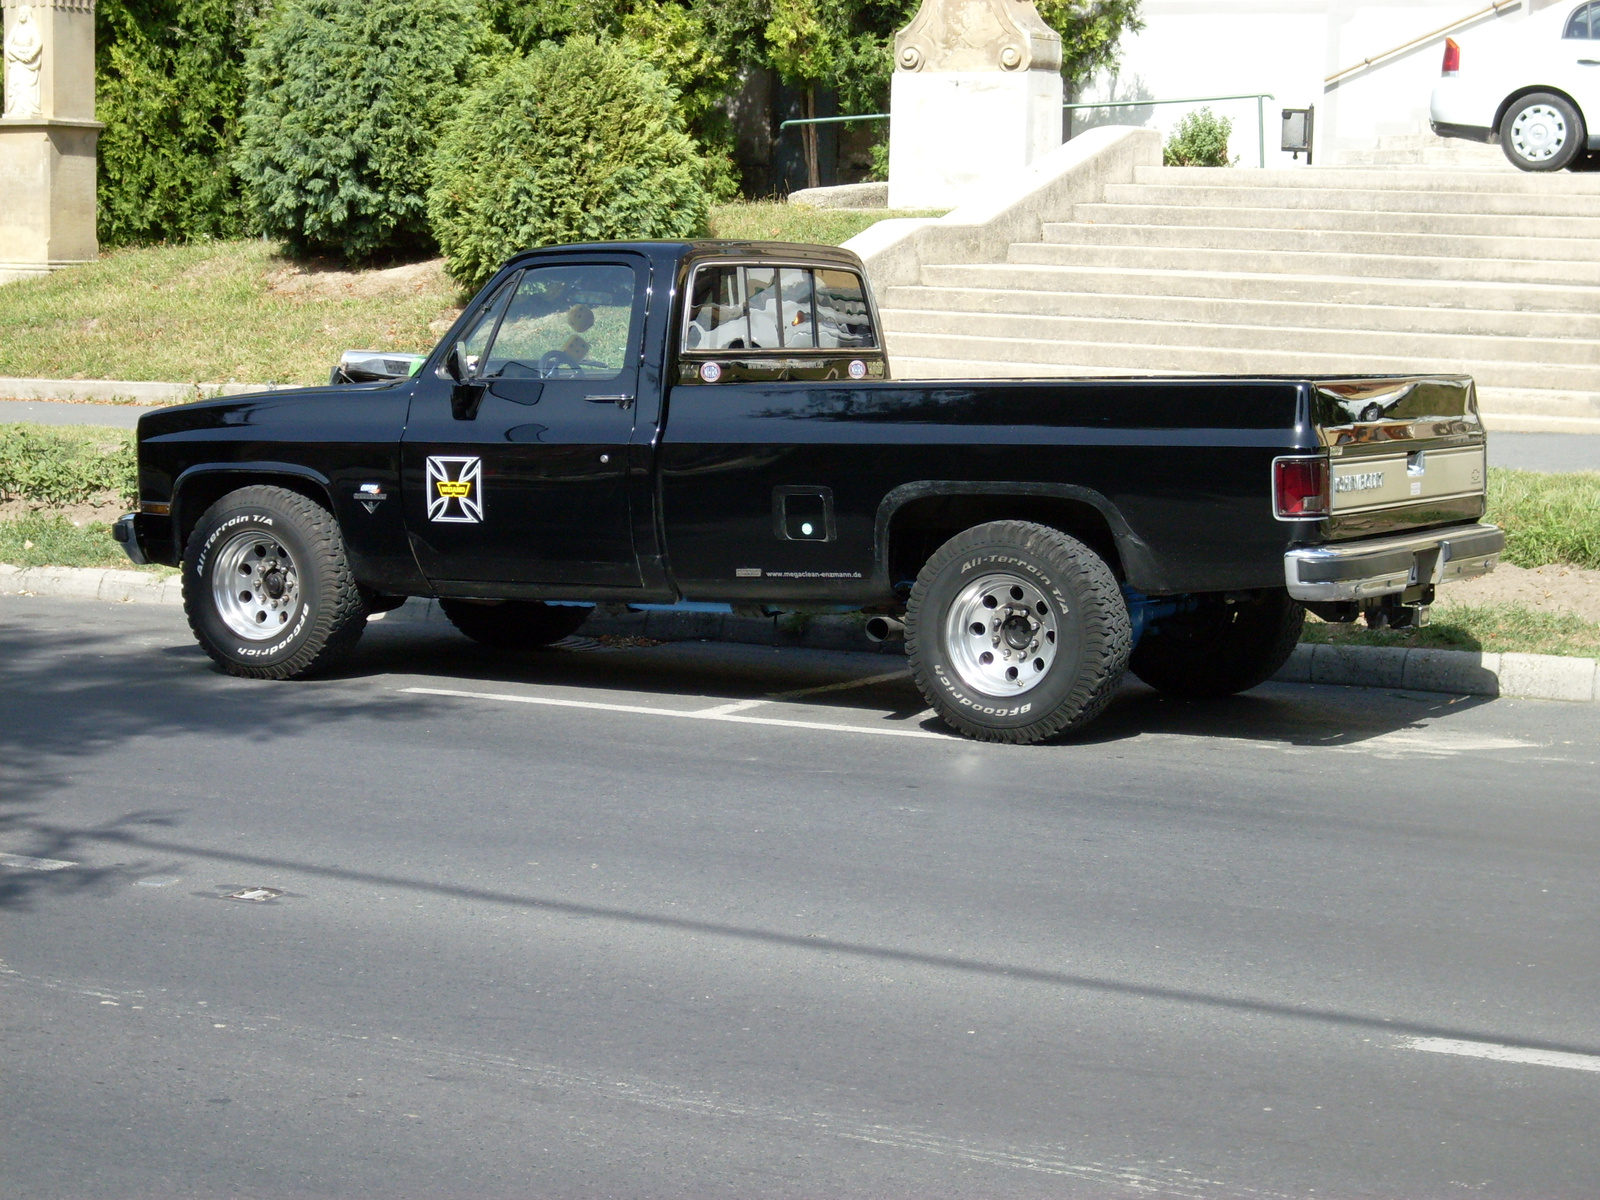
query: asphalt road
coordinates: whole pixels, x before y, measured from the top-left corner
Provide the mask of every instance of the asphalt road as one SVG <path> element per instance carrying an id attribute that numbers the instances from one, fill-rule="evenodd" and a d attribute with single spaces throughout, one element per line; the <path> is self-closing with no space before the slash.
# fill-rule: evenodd
<path id="1" fill-rule="evenodd" d="M 1490 435 L 1490 466 L 1554 472 L 1600 471 L 1600 435 L 1583 435 L 1501 432 Z M 133 429 L 140 414 L 151 410 L 137 406 L 36 401 L 0 400 L 0 423 L 22 421 L 48 424 L 105 425 Z"/>
<path id="2" fill-rule="evenodd" d="M 372 625 L 355 668 L 340 678 L 298 685 L 239 682 L 214 672 L 173 609 L 6 596 L 0 610 L 0 952 L 0 1194 L 19 1197 L 953 1197 L 1594 1196 L 1600 1093 L 1600 715 L 1587 706 L 1271 685 L 1221 704 L 1168 703 L 1134 684 L 1082 742 L 1027 749 L 980 746 L 942 734 L 887 658 L 703 644 L 497 657 L 433 626 Z"/>

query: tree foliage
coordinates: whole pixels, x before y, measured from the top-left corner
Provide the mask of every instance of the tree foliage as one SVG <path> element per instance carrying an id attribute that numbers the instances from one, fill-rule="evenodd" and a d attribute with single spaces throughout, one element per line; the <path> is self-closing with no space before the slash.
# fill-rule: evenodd
<path id="1" fill-rule="evenodd" d="M 243 225 L 243 208 L 231 160 L 238 137 L 238 119 L 244 91 L 243 50 L 255 15 L 253 9 L 230 0 L 100 0 L 96 10 L 97 112 L 105 127 L 99 138 L 99 241 L 106 246 L 238 235 Z"/>
<path id="2" fill-rule="evenodd" d="M 1164 165 L 1177 166 L 1224 167 L 1234 165 L 1238 159 L 1229 160 L 1228 153 L 1232 124 L 1231 119 L 1215 115 L 1208 106 L 1185 114 L 1164 147 Z"/>
<path id="3" fill-rule="evenodd" d="M 296 252 L 330 251 L 355 260 L 428 249 L 433 243 L 427 220 L 427 194 L 438 131 L 453 113 L 462 91 L 484 75 L 504 52 L 473 0 L 286 0 L 272 15 L 247 58 L 241 145 L 236 162 L 255 219 L 264 232 L 282 239 Z"/>
<path id="4" fill-rule="evenodd" d="M 1063 59 L 1062 73 L 1069 92 L 1086 82 L 1096 73 L 1117 64 L 1120 40 L 1123 34 L 1140 32 L 1144 26 L 1140 13 L 1140 0 L 1035 0 L 1041 17 L 1061 35 Z"/>
<path id="5" fill-rule="evenodd" d="M 452 275 L 470 286 L 480 285 L 513 253 L 528 248 L 565 242 L 691 237 L 705 234 L 709 211 L 704 164 L 690 138 L 667 78 L 621 43 L 575 34 L 562 43 L 544 43 L 469 92 L 440 140 L 428 210 Z"/>

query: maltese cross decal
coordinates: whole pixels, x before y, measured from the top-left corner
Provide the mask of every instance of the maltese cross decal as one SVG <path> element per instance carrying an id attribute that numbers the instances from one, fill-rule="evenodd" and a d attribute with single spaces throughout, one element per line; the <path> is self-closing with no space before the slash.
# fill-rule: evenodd
<path id="1" fill-rule="evenodd" d="M 481 458 L 475 457 L 429 456 L 426 465 L 426 480 L 429 521 L 440 522 L 479 523 L 483 518 Z"/>

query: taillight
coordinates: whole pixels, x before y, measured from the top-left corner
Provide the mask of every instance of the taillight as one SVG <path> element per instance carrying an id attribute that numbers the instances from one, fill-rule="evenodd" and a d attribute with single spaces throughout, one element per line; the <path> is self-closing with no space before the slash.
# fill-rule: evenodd
<path id="1" fill-rule="evenodd" d="M 1320 518 L 1329 515 L 1329 464 L 1326 458 L 1320 455 L 1312 457 L 1278 458 L 1273 464 L 1275 515 L 1281 519 L 1290 520 Z"/>
<path id="2" fill-rule="evenodd" d="M 1459 72 L 1460 64 L 1460 45 L 1453 39 L 1447 38 L 1445 42 L 1442 64 L 1442 76 L 1454 76 Z"/>

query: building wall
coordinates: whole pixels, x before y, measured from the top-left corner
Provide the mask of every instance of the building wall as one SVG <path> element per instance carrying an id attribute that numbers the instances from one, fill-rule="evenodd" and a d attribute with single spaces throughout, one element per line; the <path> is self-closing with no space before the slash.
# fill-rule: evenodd
<path id="1" fill-rule="evenodd" d="M 1488 6 L 1490 0 L 1145 0 L 1142 10 L 1147 28 L 1123 42 L 1122 64 L 1117 74 L 1096 79 L 1079 100 L 1165 99 L 1260 92 L 1276 97 L 1266 103 L 1267 167 L 1293 166 L 1290 156 L 1279 151 L 1281 108 L 1316 106 L 1316 162 L 1332 166 L 1352 153 L 1374 148 L 1379 138 L 1427 135 L 1430 91 L 1437 80 L 1445 35 L 1434 36 L 1407 52 L 1328 84 L 1326 77 Z M 1169 132 L 1194 104 L 1075 113 L 1075 131 L 1094 124 L 1123 123 L 1149 125 Z M 1248 100 L 1210 104 L 1213 110 L 1234 120 L 1230 149 L 1244 167 L 1258 165 L 1256 103 Z M 1491 35 L 1494 24 L 1510 25 L 1556 3 L 1578 4 L 1579 0 L 1524 0 L 1495 16 L 1483 17 L 1464 29 L 1476 37 Z"/>

